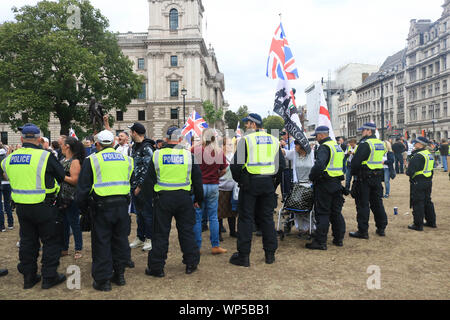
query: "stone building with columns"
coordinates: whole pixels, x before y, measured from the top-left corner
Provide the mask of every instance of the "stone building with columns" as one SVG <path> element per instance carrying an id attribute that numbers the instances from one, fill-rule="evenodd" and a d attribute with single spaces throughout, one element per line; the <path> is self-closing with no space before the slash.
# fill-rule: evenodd
<path id="1" fill-rule="evenodd" d="M 448 109 L 450 98 L 448 91 L 450 76 L 450 69 L 447 62 L 450 52 L 449 44 L 450 28 L 450 0 L 444 0 L 442 16 L 437 21 L 425 20 L 411 20 L 410 30 L 408 36 L 406 82 L 406 91 L 407 107 L 406 118 L 408 133 L 413 138 L 422 134 L 422 129 L 427 137 L 438 140 L 449 137 L 450 123 L 450 116 Z"/>

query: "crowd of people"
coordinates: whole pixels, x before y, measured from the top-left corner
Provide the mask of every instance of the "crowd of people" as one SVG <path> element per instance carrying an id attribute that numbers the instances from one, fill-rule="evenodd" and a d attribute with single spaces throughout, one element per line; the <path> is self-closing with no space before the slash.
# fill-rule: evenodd
<path id="1" fill-rule="evenodd" d="M 125 268 L 134 268 L 130 250 L 138 248 L 148 252 L 147 276 L 165 277 L 164 268 L 168 250 L 171 225 L 174 216 L 187 275 L 196 271 L 202 254 L 203 234 L 208 229 L 212 255 L 224 254 L 229 251 L 220 245 L 226 232 L 224 220 L 228 222 L 229 236 L 237 239 L 237 251 L 229 258 L 232 265 L 249 267 L 252 236 L 254 232 L 262 237 L 266 263 L 273 264 L 278 246 L 273 214 L 280 201 L 275 191 L 281 184 L 281 203 L 297 190 L 314 189 L 314 216 L 295 215 L 295 223 L 300 236 L 309 233 L 313 241 L 305 246 L 313 250 L 326 250 L 329 224 L 333 231 L 333 244 L 342 247 L 347 225 L 341 212 L 345 196 L 351 194 L 356 204 L 358 230 L 349 234 L 353 238 L 368 239 L 370 209 L 375 217 L 377 235 L 384 236 L 388 221 L 382 199 L 390 197 L 390 180 L 403 173 L 410 176 L 414 223 L 408 228 L 419 231 L 425 226 L 436 228 L 436 219 L 431 198 L 431 181 L 438 154 L 446 172 L 447 168 L 448 143 L 444 138 L 439 146 L 421 136 L 410 143 L 402 138 L 381 141 L 375 136 L 376 126 L 368 122 L 360 130 L 364 138 L 358 143 L 356 139 L 346 141 L 340 137 L 335 141 L 330 138 L 330 128 L 318 127 L 313 135 L 317 141 L 311 143 L 312 152 L 308 152 L 283 129 L 280 139 L 269 134 L 263 129 L 262 117 L 252 113 L 244 119 L 247 131 L 244 137 L 220 137 L 215 130 L 205 129 L 200 140 L 186 144 L 178 128 L 170 127 L 164 140 L 148 139 L 144 125 L 136 122 L 125 132 L 114 135 L 105 117 L 105 131 L 81 141 L 73 137 L 61 136 L 54 142 L 40 136 L 40 129 L 31 123 L 22 127 L 22 144 L 12 147 L 0 145 L 1 183 L 0 230 L 5 233 L 4 212 L 7 217 L 7 229 L 14 229 L 13 208 L 14 204 L 20 225 L 19 260 L 18 270 L 24 275 L 24 289 L 29 289 L 41 281 L 36 262 L 42 242 L 42 287 L 47 289 L 65 281 L 65 276 L 57 272 L 60 257 L 69 256 L 70 235 L 74 238 L 73 258 L 78 260 L 83 258 L 83 231 L 91 231 L 93 288 L 100 291 L 111 291 L 111 282 L 120 286 L 125 285 Z M 132 213 L 136 214 L 137 236 L 130 244 L 131 218 Z M 8 274 L 6 270 L 0 270 L 0 276 Z"/>

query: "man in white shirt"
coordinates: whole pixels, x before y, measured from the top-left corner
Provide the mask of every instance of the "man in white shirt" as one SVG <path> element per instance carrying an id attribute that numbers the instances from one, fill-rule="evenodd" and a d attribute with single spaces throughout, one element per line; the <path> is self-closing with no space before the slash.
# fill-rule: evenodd
<path id="1" fill-rule="evenodd" d="M 125 156 L 130 156 L 131 154 L 131 148 L 128 142 L 129 138 L 129 134 L 126 132 L 120 132 L 118 136 L 118 145 L 115 147 L 116 151 L 117 151 L 121 153 Z"/>

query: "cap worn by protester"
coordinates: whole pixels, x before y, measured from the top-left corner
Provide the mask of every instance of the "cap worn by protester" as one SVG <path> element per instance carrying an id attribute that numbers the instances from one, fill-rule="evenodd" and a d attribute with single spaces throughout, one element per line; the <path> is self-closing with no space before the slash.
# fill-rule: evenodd
<path id="1" fill-rule="evenodd" d="M 259 125 L 262 125 L 263 123 L 261 116 L 257 114 L 254 113 L 250 113 L 246 118 L 242 119 L 243 123 L 248 122 L 250 121 L 255 123 Z"/>
<path id="2" fill-rule="evenodd" d="M 141 135 L 145 134 L 146 132 L 146 130 L 144 126 L 140 123 L 135 123 L 133 124 L 134 125 L 127 127 L 131 130 Z"/>
<path id="3" fill-rule="evenodd" d="M 319 134 L 329 134 L 329 130 L 330 131 L 328 127 L 326 126 L 321 126 L 317 127 L 314 134 L 311 135 L 315 137 Z"/>
<path id="4" fill-rule="evenodd" d="M 373 123 L 365 123 L 362 127 L 357 130 L 360 131 L 367 130 L 371 130 L 375 131 L 377 128 L 375 124 Z"/>
<path id="5" fill-rule="evenodd" d="M 157 139 L 156 144 L 163 143 L 165 142 L 162 140 L 158 140 Z"/>
<path id="6" fill-rule="evenodd" d="M 19 128 L 19 131 L 21 131 L 24 138 L 39 138 L 40 136 L 40 130 L 36 125 L 29 123 Z"/>
<path id="7" fill-rule="evenodd" d="M 114 141 L 115 138 L 114 137 L 113 133 L 107 130 L 105 130 L 101 132 L 96 136 L 96 141 L 102 145 L 111 145 Z"/>
<path id="8" fill-rule="evenodd" d="M 179 139 L 182 135 L 182 129 L 181 129 L 177 127 L 170 127 L 167 132 L 167 133 L 166 137 L 170 140 L 175 141 Z"/>
<path id="9" fill-rule="evenodd" d="M 420 136 L 418 137 L 414 140 L 412 142 L 413 145 L 417 143 L 424 145 L 422 146 L 427 146 L 431 143 L 430 142 L 427 138 Z"/>

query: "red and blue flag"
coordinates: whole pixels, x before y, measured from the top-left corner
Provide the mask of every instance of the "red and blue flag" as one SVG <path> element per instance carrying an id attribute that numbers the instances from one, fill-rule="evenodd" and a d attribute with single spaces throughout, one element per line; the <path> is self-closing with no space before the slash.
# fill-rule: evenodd
<path id="1" fill-rule="evenodd" d="M 205 120 L 195 111 L 193 111 L 182 130 L 182 135 L 185 136 L 188 141 L 192 141 L 191 140 L 193 136 L 201 137 L 203 130 L 209 127 Z"/>

